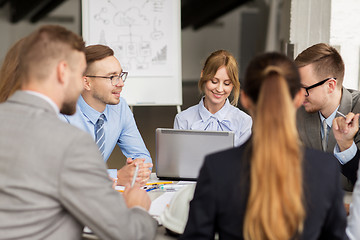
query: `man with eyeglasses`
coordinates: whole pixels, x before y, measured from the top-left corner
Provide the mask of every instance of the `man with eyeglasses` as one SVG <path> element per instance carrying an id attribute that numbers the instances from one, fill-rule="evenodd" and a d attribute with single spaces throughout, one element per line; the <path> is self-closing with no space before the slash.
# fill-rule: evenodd
<path id="1" fill-rule="evenodd" d="M 335 48 L 323 43 L 319 43 L 308 48 L 298 55 L 295 62 L 298 67 L 306 97 L 302 107 L 297 111 L 297 123 L 300 137 L 306 146 L 325 151 L 334 154 L 339 161 L 341 165 L 342 172 L 345 177 L 342 182 L 345 190 L 351 191 L 357 178 L 356 173 L 360 154 L 357 150 L 360 146 L 360 136 L 357 132 L 355 138 L 349 133 L 345 134 L 338 131 L 331 131 L 334 118 L 350 112 L 360 113 L 360 92 L 344 88 L 342 84 L 344 76 L 344 64 L 342 58 Z M 350 139 L 352 144 L 348 145 Z"/>
<path id="2" fill-rule="evenodd" d="M 132 112 L 124 99 L 119 96 L 121 92 L 128 74 L 124 72 L 119 62 L 114 56 L 113 50 L 107 46 L 101 45 L 92 45 L 85 48 L 87 67 L 83 79 L 84 90 L 78 101 L 76 114 L 72 116 L 62 116 L 66 121 L 86 131 L 92 135 L 105 161 L 107 161 L 117 143 L 127 159 L 126 165 L 119 170 L 117 174 L 119 185 L 125 185 L 131 182 L 133 175 L 138 164 L 138 172 L 136 181 L 143 185 L 146 183 L 150 176 L 153 164 L 149 153 L 137 128 Z"/>

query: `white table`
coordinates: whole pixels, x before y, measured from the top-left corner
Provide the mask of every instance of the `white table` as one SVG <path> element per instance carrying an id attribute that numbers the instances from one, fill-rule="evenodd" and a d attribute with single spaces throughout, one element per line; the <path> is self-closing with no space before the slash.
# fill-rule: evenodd
<path id="1" fill-rule="evenodd" d="M 165 227 L 161 226 L 158 226 L 155 239 L 158 240 L 170 240 L 177 239 L 177 237 L 174 237 L 167 234 L 166 231 Z M 164 191 L 155 189 L 157 190 L 155 190 L 148 192 L 148 194 L 151 200 L 152 201 L 159 197 L 160 196 L 164 193 Z M 82 239 L 85 240 L 91 240 L 89 239 L 97 240 L 101 240 L 96 235 L 92 234 L 88 234 L 84 233 Z M 157 178 L 155 173 L 152 173 L 149 181 L 158 181 L 158 178 Z M 175 180 L 174 184 L 178 183 Z"/>

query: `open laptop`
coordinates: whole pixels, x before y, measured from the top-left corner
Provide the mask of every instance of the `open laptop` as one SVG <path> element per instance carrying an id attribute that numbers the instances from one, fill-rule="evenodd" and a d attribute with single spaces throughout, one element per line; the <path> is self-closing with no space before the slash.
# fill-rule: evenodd
<path id="1" fill-rule="evenodd" d="M 197 178 L 205 156 L 211 153 L 230 148 L 234 146 L 234 132 L 207 131 L 181 130 L 158 128 L 156 131 L 156 171 L 157 177 L 161 179 L 178 180 L 196 180 Z"/>

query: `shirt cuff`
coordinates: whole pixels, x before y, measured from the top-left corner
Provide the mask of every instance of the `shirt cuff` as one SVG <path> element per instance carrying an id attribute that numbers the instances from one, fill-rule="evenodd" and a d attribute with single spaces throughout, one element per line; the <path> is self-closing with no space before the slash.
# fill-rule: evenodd
<path id="1" fill-rule="evenodd" d="M 356 154 L 357 150 L 357 148 L 354 142 L 354 140 L 351 146 L 351 147 L 341 152 L 340 151 L 338 144 L 335 145 L 334 152 L 335 157 L 337 158 L 339 162 L 343 165 L 350 161 Z"/>

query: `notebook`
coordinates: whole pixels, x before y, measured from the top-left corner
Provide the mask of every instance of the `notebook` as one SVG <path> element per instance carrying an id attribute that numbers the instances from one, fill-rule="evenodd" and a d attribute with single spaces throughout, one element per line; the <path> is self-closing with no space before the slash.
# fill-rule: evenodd
<path id="1" fill-rule="evenodd" d="M 156 131 L 156 171 L 157 177 L 161 179 L 178 180 L 196 180 L 206 155 L 233 147 L 234 145 L 234 132 L 206 131 L 182 130 L 159 128 Z"/>

